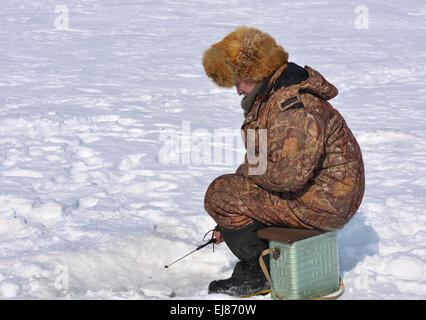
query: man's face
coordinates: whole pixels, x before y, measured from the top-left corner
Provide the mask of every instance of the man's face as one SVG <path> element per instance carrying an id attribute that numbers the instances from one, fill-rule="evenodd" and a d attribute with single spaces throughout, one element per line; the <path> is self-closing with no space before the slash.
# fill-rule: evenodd
<path id="1" fill-rule="evenodd" d="M 256 84 L 257 83 L 253 80 L 240 80 L 236 85 L 236 87 L 238 95 L 244 94 L 244 96 L 246 96 L 252 91 Z"/>

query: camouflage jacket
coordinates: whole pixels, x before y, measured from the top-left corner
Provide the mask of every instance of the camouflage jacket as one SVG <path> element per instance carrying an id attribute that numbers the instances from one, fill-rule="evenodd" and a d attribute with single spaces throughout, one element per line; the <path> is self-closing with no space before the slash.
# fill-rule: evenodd
<path id="1" fill-rule="evenodd" d="M 266 156 L 266 167 L 261 170 L 262 174 L 255 175 L 249 174 L 249 167 L 257 167 L 247 163 L 247 152 L 245 162 L 237 169 L 236 173 L 250 178 L 259 186 L 271 192 L 277 192 L 286 197 L 293 214 L 308 227 L 330 230 L 340 229 L 350 220 L 360 206 L 365 187 L 364 168 L 361 150 L 355 138 L 340 113 L 327 101 L 337 96 L 338 90 L 316 71 L 309 67 L 302 68 L 293 63 L 286 63 L 273 73 L 265 83 L 265 87 L 256 99 L 250 111 L 246 114 L 242 129 L 246 138 L 248 129 L 266 129 L 267 137 Z M 256 137 L 256 153 L 259 153 L 259 139 Z"/>

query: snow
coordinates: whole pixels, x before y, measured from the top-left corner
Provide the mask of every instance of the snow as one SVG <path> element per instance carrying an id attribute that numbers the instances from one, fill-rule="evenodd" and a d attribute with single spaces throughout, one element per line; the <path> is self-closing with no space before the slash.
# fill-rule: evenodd
<path id="1" fill-rule="evenodd" d="M 172 289 L 164 285 L 165 284 L 150 283 L 141 288 L 141 291 L 145 296 L 150 297 L 155 297 L 162 298 L 173 297 L 174 293 Z"/>
<path id="2" fill-rule="evenodd" d="M 332 0 L 314 1 L 152 1 L 120 0 L 26 1 L 2 1 L 0 20 L 0 299 L 232 299 L 224 295 L 207 295 L 207 286 L 211 280 L 229 277 L 236 260 L 224 244 L 198 251 L 167 269 L 163 267 L 191 251 L 202 242 L 202 235 L 215 225 L 203 208 L 204 194 L 210 182 L 219 175 L 234 172 L 240 163 L 242 151 L 236 139 L 220 144 L 211 137 L 218 128 L 238 132 L 243 119 L 236 90 L 217 88 L 204 74 L 201 62 L 202 51 L 241 24 L 257 27 L 271 34 L 289 52 L 291 61 L 315 68 L 339 89 L 340 93 L 332 102 L 345 118 L 362 147 L 366 171 L 366 193 L 358 213 L 339 234 L 340 270 L 347 291 L 340 299 L 426 299 L 426 214 L 425 210 L 426 176 L 425 88 L 426 78 L 425 22 L 426 6 L 422 0 L 362 2 L 368 10 L 368 26 L 360 26 L 361 2 Z M 200 141 L 207 141 L 232 156 L 228 162 L 218 162 L 212 150 L 200 149 Z M 179 133 L 178 140 L 164 140 L 168 133 Z M 167 154 L 171 162 L 160 161 L 168 142 Z M 194 141 L 187 139 L 186 128 Z M 267 296 L 252 299 L 271 299 Z"/>
<path id="3" fill-rule="evenodd" d="M 19 286 L 16 285 L 16 284 L 5 281 L 2 281 L 0 284 L 0 293 L 2 297 L 8 298 L 12 298 L 16 297 L 17 293 L 19 290 Z"/>

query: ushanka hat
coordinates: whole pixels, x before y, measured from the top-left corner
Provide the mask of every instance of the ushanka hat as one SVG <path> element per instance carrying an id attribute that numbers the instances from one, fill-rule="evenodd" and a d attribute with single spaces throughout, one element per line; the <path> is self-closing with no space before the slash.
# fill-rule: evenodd
<path id="1" fill-rule="evenodd" d="M 288 61 L 288 54 L 281 46 L 277 45 L 275 39 L 268 34 L 257 29 L 244 26 L 239 26 L 232 32 L 219 42 L 214 44 L 203 53 L 203 66 L 207 75 L 220 87 L 232 87 L 240 80 L 253 80 L 258 82 L 266 78 L 275 70 L 284 63 Z"/>

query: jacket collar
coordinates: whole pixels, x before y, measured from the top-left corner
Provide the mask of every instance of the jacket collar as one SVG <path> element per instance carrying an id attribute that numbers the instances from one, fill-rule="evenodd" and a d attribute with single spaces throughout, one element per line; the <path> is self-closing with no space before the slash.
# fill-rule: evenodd
<path id="1" fill-rule="evenodd" d="M 283 72 L 287 67 L 289 63 L 285 63 L 281 66 L 268 77 L 264 81 L 263 86 L 260 91 L 255 100 L 249 113 L 245 115 L 245 119 L 242 126 L 243 127 L 248 123 L 253 121 L 257 119 L 259 110 L 261 104 L 269 98 L 270 93 L 274 86 L 277 80 Z"/>
<path id="2" fill-rule="evenodd" d="M 295 94 L 299 89 L 299 85 L 297 88 L 292 86 L 299 84 L 303 85 L 308 83 L 310 81 L 304 81 L 311 78 L 312 73 L 310 68 L 303 68 L 295 63 L 289 62 L 282 65 L 272 73 L 269 77 L 264 80 L 264 84 L 253 105 L 252 109 L 249 113 L 245 115 L 245 119 L 243 126 L 247 123 L 257 119 L 258 115 L 259 109 L 263 102 L 266 102 L 272 94 L 282 88 L 288 88 L 292 87 Z"/>

